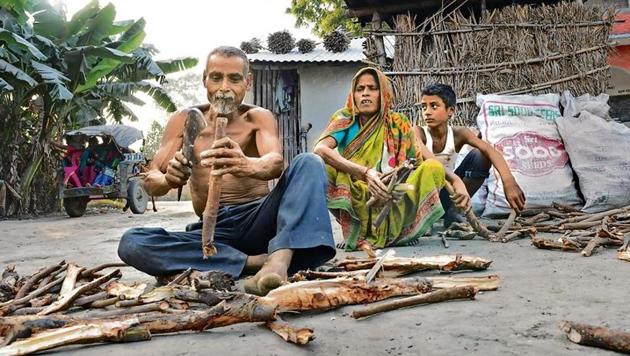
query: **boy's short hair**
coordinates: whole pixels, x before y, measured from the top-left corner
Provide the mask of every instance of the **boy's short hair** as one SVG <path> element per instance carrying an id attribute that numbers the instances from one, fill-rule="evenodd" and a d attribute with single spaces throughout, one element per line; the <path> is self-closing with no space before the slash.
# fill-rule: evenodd
<path id="1" fill-rule="evenodd" d="M 421 94 L 422 96 L 427 95 L 434 95 L 440 97 L 445 104 L 446 108 L 455 107 L 456 103 L 456 95 L 454 91 L 450 85 L 439 83 L 431 84 L 424 87 Z"/>

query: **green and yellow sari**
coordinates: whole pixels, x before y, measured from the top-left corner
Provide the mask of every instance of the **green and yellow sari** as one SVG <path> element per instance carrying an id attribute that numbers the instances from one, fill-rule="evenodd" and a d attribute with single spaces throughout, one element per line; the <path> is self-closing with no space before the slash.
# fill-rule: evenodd
<path id="1" fill-rule="evenodd" d="M 439 198 L 439 190 L 445 185 L 445 174 L 443 166 L 435 160 L 427 160 L 409 175 L 406 182 L 414 186 L 414 190 L 408 192 L 397 204 L 393 205 L 385 222 L 376 228 L 372 225 L 381 209 L 373 207 L 369 208 L 365 205 L 370 197 L 367 182 L 337 170 L 330 165 L 326 165 L 329 182 L 327 193 L 328 207 L 341 225 L 347 251 L 356 250 L 359 241 L 365 240 L 377 248 L 393 246 L 407 245 L 423 236 L 444 213 Z M 357 73 L 352 82 L 351 91 L 345 106 L 333 114 L 320 140 L 330 136 L 337 140 L 339 152 L 344 158 L 363 166 L 373 168 L 379 172 L 386 173 L 411 158 L 419 159 L 420 154 L 416 155 L 413 133 L 410 122 L 404 114 L 390 111 L 392 91 L 389 81 L 383 73 L 374 68 L 364 68 Z M 368 70 L 376 74 L 380 90 L 381 108 L 377 114 L 359 124 L 359 118 L 353 98 L 353 92 L 357 79 Z M 339 137 L 344 137 L 343 142 L 340 146 Z"/>

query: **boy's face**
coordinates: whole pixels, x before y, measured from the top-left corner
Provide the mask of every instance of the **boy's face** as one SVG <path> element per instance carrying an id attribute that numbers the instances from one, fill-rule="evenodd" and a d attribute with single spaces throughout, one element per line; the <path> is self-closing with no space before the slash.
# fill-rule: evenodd
<path id="1" fill-rule="evenodd" d="M 438 127 L 447 123 L 448 119 L 453 115 L 454 111 L 453 107 L 446 108 L 444 101 L 438 96 L 433 95 L 424 95 L 421 99 L 421 108 L 423 117 L 428 127 Z"/>

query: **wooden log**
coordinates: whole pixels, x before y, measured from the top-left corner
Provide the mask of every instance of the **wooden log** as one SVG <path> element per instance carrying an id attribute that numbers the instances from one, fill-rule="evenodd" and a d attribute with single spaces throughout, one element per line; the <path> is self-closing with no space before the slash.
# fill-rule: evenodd
<path id="1" fill-rule="evenodd" d="M 497 275 L 489 275 L 485 276 L 466 277 L 462 276 L 439 276 L 427 277 L 427 279 L 433 283 L 433 289 L 443 289 L 459 287 L 470 286 L 475 288 L 479 291 L 492 291 L 497 290 L 500 284 L 500 277 Z"/>
<path id="2" fill-rule="evenodd" d="M 457 255 L 442 255 L 438 256 L 432 256 L 411 258 L 395 257 L 388 258 L 383 264 L 383 271 L 382 275 L 385 277 L 396 277 L 417 272 L 431 270 L 437 270 L 445 272 L 464 270 L 484 270 L 489 267 L 492 261 L 477 257 Z M 370 269 L 374 265 L 375 261 L 370 259 L 358 259 L 356 260 L 347 260 L 339 262 L 337 266 L 347 271 L 351 271 L 365 269 Z"/>
<path id="3" fill-rule="evenodd" d="M 119 281 L 113 281 L 107 285 L 105 289 L 110 296 L 117 296 L 121 299 L 136 299 L 142 295 L 147 287 L 147 283 L 135 283 L 131 285 L 127 285 Z"/>
<path id="4" fill-rule="evenodd" d="M 588 242 L 585 248 L 581 251 L 581 255 L 586 257 L 590 257 L 595 249 L 601 246 L 619 246 L 623 245 L 623 240 L 612 238 L 602 237 L 596 236 Z"/>
<path id="5" fill-rule="evenodd" d="M 532 239 L 532 245 L 540 249 L 559 249 L 565 251 L 577 252 L 579 250 L 575 246 L 567 245 L 561 242 L 553 240 L 547 239 L 542 238 L 534 236 Z"/>
<path id="6" fill-rule="evenodd" d="M 118 321 L 100 321 L 94 320 L 76 325 L 71 325 L 51 330 L 38 333 L 34 336 L 27 339 L 14 342 L 10 345 L 0 348 L 0 355 L 23 355 L 64 346 L 76 344 L 94 343 L 106 341 L 117 341 L 121 339 L 124 334 L 124 331 L 139 324 L 138 318 L 129 318 L 129 319 Z"/>
<path id="7" fill-rule="evenodd" d="M 15 266 L 7 266 L 3 272 L 0 282 L 0 302 L 6 302 L 12 299 L 14 299 L 16 294 L 19 289 L 18 285 L 19 277 L 18 273 L 15 270 Z"/>
<path id="8" fill-rule="evenodd" d="M 108 306 L 114 305 L 120 300 L 119 297 L 115 296 L 115 297 L 108 298 L 99 300 L 97 300 L 89 304 L 89 308 L 104 308 Z"/>
<path id="9" fill-rule="evenodd" d="M 573 230 L 586 229 L 597 226 L 601 225 L 601 221 L 597 220 L 599 221 L 584 221 L 572 223 L 567 223 L 560 225 L 560 228 L 564 230 Z"/>
<path id="10" fill-rule="evenodd" d="M 501 240 L 505 235 L 510 227 L 514 224 L 514 220 L 516 219 L 517 213 L 516 211 L 512 209 L 507 219 L 504 223 L 501 228 L 497 233 L 495 237 L 495 239 Z"/>
<path id="11" fill-rule="evenodd" d="M 356 319 L 362 318 L 379 313 L 398 309 L 422 304 L 435 303 L 451 300 L 460 299 L 474 299 L 477 292 L 476 288 L 469 286 L 448 288 L 410 297 L 381 302 L 358 309 L 354 310 L 352 313 L 352 317 Z"/>
<path id="12" fill-rule="evenodd" d="M 16 294 L 15 299 L 19 299 L 27 295 L 28 292 L 30 292 L 34 284 L 44 277 L 61 268 L 65 263 L 65 261 L 61 261 L 60 263 L 43 268 L 39 271 L 30 277 L 22 286 Z"/>
<path id="13" fill-rule="evenodd" d="M 65 278 L 61 287 L 61 291 L 60 291 L 59 295 L 62 296 L 70 292 L 75 288 L 77 280 L 84 269 L 84 267 L 79 266 L 73 263 L 69 263 L 67 269 Z"/>
<path id="14" fill-rule="evenodd" d="M 91 295 L 77 298 L 74 302 L 75 307 L 76 306 L 85 306 L 90 304 L 95 301 L 105 299 L 108 297 L 108 293 L 106 291 L 102 291 Z"/>
<path id="15" fill-rule="evenodd" d="M 216 176 L 211 174 L 209 177 L 208 186 L 208 192 L 207 199 L 203 215 L 202 238 L 202 248 L 203 258 L 206 259 L 216 253 L 216 249 L 213 244 L 214 238 L 214 233 L 221 192 L 221 188 L 222 176 Z M 228 119 L 225 117 L 216 117 L 215 136 L 215 141 L 225 137 L 225 128 L 227 125 Z"/>
<path id="16" fill-rule="evenodd" d="M 285 322 L 281 320 L 277 319 L 276 321 L 270 321 L 265 324 L 271 331 L 278 335 L 284 340 L 291 343 L 299 345 L 304 345 L 308 343 L 314 339 L 314 333 L 313 329 L 307 328 L 296 328 Z"/>
<path id="17" fill-rule="evenodd" d="M 166 285 L 172 286 L 170 285 L 175 285 L 179 284 L 191 274 L 192 270 L 192 268 L 189 268 L 183 272 L 176 277 L 170 282 Z"/>
<path id="18" fill-rule="evenodd" d="M 192 288 L 198 290 L 203 289 L 207 289 L 224 290 L 229 291 L 234 290 L 235 282 L 231 275 L 225 273 L 221 271 L 206 271 L 202 272 L 198 271 L 193 271 L 190 276 Z"/>
<path id="19" fill-rule="evenodd" d="M 169 309 L 169 304 L 163 300 L 162 302 L 158 302 L 140 305 L 127 308 L 118 308 L 110 310 L 102 311 L 91 312 L 86 315 L 86 318 L 95 319 L 109 318 L 119 316 L 137 314 L 154 312 L 156 311 L 161 312 L 165 311 Z"/>
<path id="20" fill-rule="evenodd" d="M 569 340 L 578 344 L 597 347 L 624 353 L 630 353 L 630 333 L 622 331 L 614 330 L 604 327 L 600 327 L 586 324 L 576 323 L 569 321 L 563 321 L 560 325 L 561 330 L 565 332 Z"/>
<path id="21" fill-rule="evenodd" d="M 415 277 L 417 278 L 391 279 L 377 279 L 370 283 L 361 278 L 341 278 L 319 281 L 306 281 L 287 284 L 271 291 L 264 297 L 258 298 L 263 305 L 276 305 L 278 312 L 315 310 L 327 310 L 347 305 L 369 303 L 397 296 L 412 295 L 429 292 L 432 284 L 427 279 Z"/>
<path id="22" fill-rule="evenodd" d="M 44 315 L 52 313 L 61 310 L 65 309 L 72 305 L 72 302 L 78 298 L 82 294 L 88 291 L 96 288 L 113 278 L 120 277 L 120 270 L 117 269 L 88 283 L 76 288 L 70 292 L 65 295 L 61 296 L 57 301 L 41 312 L 40 311 L 39 315 Z"/>
<path id="23" fill-rule="evenodd" d="M 520 222 L 524 225 L 532 225 L 539 222 L 549 220 L 551 212 L 542 212 L 529 218 L 520 220 Z"/>
<path id="24" fill-rule="evenodd" d="M 10 301 L 10 303 L 0 308 L 0 316 L 9 314 L 17 308 L 15 307 L 28 303 L 32 299 L 46 293 L 56 286 L 62 284 L 64 277 L 60 277 L 46 285 L 35 290 L 31 292 L 27 295 L 21 298 Z"/>
<path id="25" fill-rule="evenodd" d="M 50 293 L 43 295 L 43 296 L 31 299 L 29 302 L 32 307 L 40 307 L 48 305 L 54 301 L 59 296 L 55 294 Z"/>
<path id="26" fill-rule="evenodd" d="M 557 202 L 552 202 L 552 207 L 565 212 L 569 212 L 582 213 L 579 209 L 569 205 Z"/>
<path id="27" fill-rule="evenodd" d="M 494 242 L 494 234 L 491 232 L 481 223 L 472 210 L 472 205 L 464 212 L 467 220 L 477 234 L 483 238 Z M 454 195 L 455 193 L 454 189 L 450 183 L 451 182 L 445 181 L 445 187 L 450 195 Z"/>
<path id="28" fill-rule="evenodd" d="M 99 265 L 90 269 L 85 270 L 81 273 L 81 277 L 84 278 L 89 277 L 94 275 L 98 272 L 104 269 L 109 268 L 114 268 L 129 267 L 126 263 L 118 262 L 114 263 L 107 263 Z"/>

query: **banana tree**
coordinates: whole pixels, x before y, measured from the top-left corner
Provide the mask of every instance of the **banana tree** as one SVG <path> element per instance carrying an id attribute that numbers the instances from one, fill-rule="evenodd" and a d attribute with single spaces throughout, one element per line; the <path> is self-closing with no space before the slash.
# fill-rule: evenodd
<path id="1" fill-rule="evenodd" d="M 154 48 L 143 43 L 145 36 L 145 19 L 116 21 L 116 11 L 112 4 L 100 8 L 97 0 L 93 0 L 69 19 L 62 8 L 51 5 L 47 0 L 0 0 L 0 124 L 3 128 L 0 143 L 4 149 L 0 151 L 0 159 L 7 164 L 0 167 L 0 177 L 17 190 L 19 199 L 13 199 L 14 205 L 12 213 L 44 211 L 56 208 L 59 204 L 50 204 L 54 195 L 54 169 L 58 158 L 51 154 L 50 141 L 59 138 L 62 132 L 86 125 L 111 121 L 120 122 L 124 119 L 135 119 L 134 113 L 127 107 L 127 103 L 144 104 L 135 94 L 145 92 L 167 111 L 174 111 L 177 107 L 161 86 L 167 74 L 191 68 L 197 64 L 197 58 L 187 58 L 159 61 L 153 60 Z M 42 196 L 50 196 L 43 205 L 38 202 Z M 34 181 L 50 183 L 34 185 Z M 39 192 L 30 194 L 33 187 Z"/>

